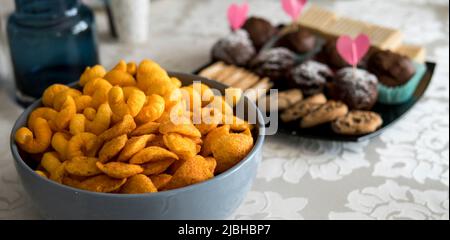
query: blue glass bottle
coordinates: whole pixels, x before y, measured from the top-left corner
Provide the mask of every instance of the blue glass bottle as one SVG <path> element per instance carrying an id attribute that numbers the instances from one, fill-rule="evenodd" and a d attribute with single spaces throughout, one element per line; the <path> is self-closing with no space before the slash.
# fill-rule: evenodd
<path id="1" fill-rule="evenodd" d="M 85 68 L 98 63 L 98 55 L 96 42 L 94 17 L 92 11 L 85 6 L 81 4 L 79 0 L 15 0 L 16 11 L 8 18 L 7 31 L 15 78 L 17 99 L 20 104 L 27 105 L 41 96 L 44 90 L 50 85 L 56 83 L 67 84 L 78 80 Z"/>

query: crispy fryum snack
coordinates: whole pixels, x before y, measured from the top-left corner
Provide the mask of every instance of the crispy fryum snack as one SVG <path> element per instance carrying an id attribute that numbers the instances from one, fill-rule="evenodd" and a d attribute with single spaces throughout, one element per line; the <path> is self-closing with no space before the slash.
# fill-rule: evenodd
<path id="1" fill-rule="evenodd" d="M 145 194 L 179 188 L 205 181 L 232 167 L 246 156 L 253 146 L 252 125 L 234 116 L 232 107 L 239 101 L 242 93 L 233 88 L 226 91 L 234 94 L 230 99 L 214 95 L 214 91 L 204 84 L 183 85 L 179 79 L 169 76 L 163 68 L 153 61 L 145 60 L 139 64 L 122 61 L 109 71 L 99 65 L 87 68 L 80 78 L 80 91 L 61 84 L 55 84 L 46 89 L 42 98 L 43 106 L 35 109 L 30 115 L 26 126 L 19 129 L 15 134 L 15 141 L 23 151 L 38 157 L 40 162 L 35 172 L 40 176 L 71 187 L 96 192 L 120 194 Z M 233 122 L 224 122 L 229 118 Z"/>

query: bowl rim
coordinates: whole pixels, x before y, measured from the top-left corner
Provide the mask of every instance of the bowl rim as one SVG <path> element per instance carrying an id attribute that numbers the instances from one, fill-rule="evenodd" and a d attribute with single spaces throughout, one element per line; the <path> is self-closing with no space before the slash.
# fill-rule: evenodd
<path id="1" fill-rule="evenodd" d="M 38 99 L 24 110 L 16 120 L 12 128 L 10 135 L 10 148 L 14 161 L 29 174 L 38 181 L 42 181 L 46 184 L 50 184 L 50 186 L 58 188 L 63 191 L 70 191 L 76 194 L 85 194 L 94 197 L 109 197 L 121 199 L 122 198 L 142 198 L 171 196 L 176 194 L 194 190 L 196 188 L 212 184 L 221 180 L 235 173 L 257 155 L 259 150 L 262 148 L 265 138 L 265 132 L 264 119 L 260 109 L 251 100 L 244 96 L 245 101 L 253 107 L 256 111 L 257 116 L 258 134 L 254 145 L 249 154 L 236 165 L 224 172 L 205 181 L 184 187 L 176 189 L 153 193 L 135 194 L 124 194 L 106 193 L 94 192 L 80 189 L 65 185 L 40 176 L 24 161 L 19 153 L 18 146 L 14 140 L 15 133 L 19 127 L 18 123 L 20 119 L 24 118 L 31 109 L 35 109 L 40 106 L 42 102 L 42 98 Z M 193 78 L 202 82 L 209 86 L 212 82 L 224 89 L 228 87 L 222 83 L 195 75 L 185 73 L 169 71 L 169 76 L 179 76 Z M 77 81 L 67 85 L 71 87 L 78 85 L 78 81 Z"/>

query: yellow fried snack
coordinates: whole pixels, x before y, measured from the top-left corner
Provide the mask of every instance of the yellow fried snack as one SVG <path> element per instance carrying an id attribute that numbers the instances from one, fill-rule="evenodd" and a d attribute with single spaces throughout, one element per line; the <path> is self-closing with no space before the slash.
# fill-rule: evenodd
<path id="1" fill-rule="evenodd" d="M 83 114 L 84 114 L 87 120 L 92 121 L 93 121 L 96 116 L 97 112 L 96 109 L 92 108 L 93 107 L 89 107 L 83 110 Z M 108 106 L 109 108 L 109 105 Z"/>
<path id="2" fill-rule="evenodd" d="M 101 149 L 98 155 L 99 155 L 99 162 L 103 163 L 107 162 L 119 153 L 125 146 L 128 140 L 127 136 L 128 135 L 124 134 L 111 140 L 105 143 Z"/>
<path id="3" fill-rule="evenodd" d="M 37 118 L 34 123 L 31 129 L 25 127 L 21 127 L 15 134 L 15 140 L 21 149 L 29 153 L 35 154 L 44 152 L 50 145 L 52 136 L 52 132 L 48 123 L 45 119 L 41 118 Z"/>
<path id="4" fill-rule="evenodd" d="M 71 159 L 75 157 L 83 156 L 94 157 L 96 154 L 98 150 L 99 146 L 99 142 L 97 136 L 91 133 L 88 133 L 84 132 L 86 133 L 81 133 L 74 136 L 69 140 L 66 151 L 66 155 L 68 159 Z"/>
<path id="5" fill-rule="evenodd" d="M 56 128 L 56 129 L 60 131 L 66 129 L 69 125 L 71 120 L 76 114 L 76 106 L 74 101 L 72 97 L 71 96 L 67 96 L 60 110 L 52 121 L 52 123 Z"/>
<path id="6" fill-rule="evenodd" d="M 100 175 L 88 179 L 79 183 L 78 186 L 79 188 L 84 190 L 96 192 L 109 193 L 118 190 L 125 184 L 127 179 L 118 179 L 112 178 L 106 175 Z"/>
<path id="7" fill-rule="evenodd" d="M 217 162 L 215 158 L 211 157 L 205 157 L 205 159 L 209 167 L 208 167 L 210 171 L 214 174 L 215 172 L 215 170 L 217 166 Z"/>
<path id="8" fill-rule="evenodd" d="M 214 176 L 210 170 L 209 165 L 203 157 L 199 156 L 194 157 L 186 160 L 178 169 L 174 174 L 171 180 L 164 188 L 168 190 L 173 189 L 179 188 L 198 183 L 208 180 Z"/>
<path id="9" fill-rule="evenodd" d="M 75 98 L 82 96 L 82 93 L 79 91 L 75 89 L 69 88 L 69 89 L 62 91 L 55 95 L 53 101 L 53 108 L 58 111 L 60 111 L 62 108 L 68 96 L 69 97 L 70 95 L 75 102 Z"/>
<path id="10" fill-rule="evenodd" d="M 154 122 L 153 122 L 149 122 L 147 123 L 142 125 L 133 130 L 130 135 L 133 136 L 139 136 L 151 134 L 158 133 L 160 125 L 162 124 Z"/>
<path id="11" fill-rule="evenodd" d="M 33 128 L 37 118 L 41 118 L 45 119 L 49 123 L 50 127 L 53 131 L 56 131 L 56 126 L 54 126 L 52 125 L 53 121 L 58 113 L 57 111 L 51 108 L 45 107 L 40 107 L 42 108 L 38 108 L 31 112 L 30 116 L 29 116 L 27 124 L 29 128 Z"/>
<path id="12" fill-rule="evenodd" d="M 45 169 L 46 173 L 47 171 L 50 175 L 53 174 L 57 170 L 62 163 L 61 162 L 58 153 L 54 152 L 48 152 L 43 155 L 40 165 Z"/>
<path id="13" fill-rule="evenodd" d="M 77 135 L 77 134 L 85 132 L 85 125 L 86 119 L 84 115 L 82 114 L 77 114 L 70 120 L 69 129 L 70 133 L 73 135 Z"/>
<path id="14" fill-rule="evenodd" d="M 251 130 L 252 127 L 251 126 L 249 123 L 235 116 L 232 117 L 232 122 L 228 122 L 226 123 L 230 125 L 230 130 L 237 132 L 242 132 L 247 130 Z M 224 118 L 223 121 L 225 121 Z"/>
<path id="15" fill-rule="evenodd" d="M 176 88 L 180 88 L 182 86 L 182 82 L 177 78 L 175 77 L 171 77 L 170 79 L 172 83 Z"/>
<path id="16" fill-rule="evenodd" d="M 156 187 L 153 183 L 151 179 L 144 175 L 140 174 L 134 176 L 129 179 L 121 189 L 120 192 L 124 194 L 140 194 L 156 192 L 158 191 Z"/>
<path id="17" fill-rule="evenodd" d="M 121 60 L 117 66 L 112 70 L 105 75 L 104 78 L 105 79 L 111 83 L 111 85 L 116 86 L 126 87 L 129 86 L 135 86 L 136 82 L 132 74 L 128 73 L 127 69 L 127 65 L 125 61 Z"/>
<path id="18" fill-rule="evenodd" d="M 50 179 L 56 182 L 61 183 L 62 183 L 62 179 L 66 176 L 67 172 L 66 174 L 65 168 L 66 162 L 64 162 L 58 166 L 50 175 Z"/>
<path id="19" fill-rule="evenodd" d="M 85 85 L 83 89 L 83 93 L 92 97 L 92 101 L 91 106 L 96 109 L 102 104 L 108 102 L 108 94 L 112 86 L 107 80 L 101 78 L 97 78 L 92 80 L 91 80 Z"/>
<path id="20" fill-rule="evenodd" d="M 63 184 L 74 188 L 78 188 L 79 190 L 80 186 L 80 183 L 82 182 L 76 179 L 71 176 L 67 176 L 67 175 L 62 178 L 62 182 Z"/>
<path id="21" fill-rule="evenodd" d="M 187 86 L 189 87 L 182 87 L 181 89 L 183 97 L 187 105 L 186 107 L 192 112 L 195 109 L 201 109 L 202 103 L 202 98 L 199 92 L 195 91 L 192 86 Z"/>
<path id="22" fill-rule="evenodd" d="M 204 107 L 206 108 L 202 108 L 201 113 L 201 120 L 200 118 L 201 123 L 197 124 L 195 124 L 195 127 L 199 130 L 202 135 L 203 136 L 207 135 L 209 132 L 218 127 L 219 124 L 222 123 L 222 114 L 218 109 L 214 108 Z"/>
<path id="23" fill-rule="evenodd" d="M 196 83 L 192 84 L 194 85 L 190 85 L 201 97 L 202 107 L 205 106 L 211 102 L 214 98 L 214 94 L 212 90 L 205 84 L 201 83 L 200 84 Z"/>
<path id="24" fill-rule="evenodd" d="M 145 103 L 146 99 L 145 93 L 136 88 L 132 87 L 120 88 L 122 87 L 115 86 L 109 91 L 108 96 L 108 102 L 110 106 L 113 113 L 120 118 L 126 115 L 130 115 L 134 117 L 138 115 Z"/>
<path id="25" fill-rule="evenodd" d="M 214 96 L 213 100 L 205 107 L 212 107 L 217 109 L 221 112 L 223 116 L 232 117 L 233 115 L 233 109 L 226 101 L 224 97 Z"/>
<path id="26" fill-rule="evenodd" d="M 137 85 L 141 90 L 145 91 L 147 95 L 156 94 L 162 96 L 164 96 L 172 92 L 175 87 L 172 82 L 166 71 L 162 68 L 156 63 L 152 61 L 148 60 L 143 60 L 139 66 L 137 72 Z"/>
<path id="27" fill-rule="evenodd" d="M 147 143 L 147 147 L 154 146 L 163 148 L 167 148 L 164 143 L 163 136 L 164 135 L 156 135 L 155 138 L 154 138 Z"/>
<path id="28" fill-rule="evenodd" d="M 165 107 L 166 109 L 170 109 L 175 105 L 179 103 L 179 102 L 183 100 L 183 96 L 182 91 L 178 88 L 176 88 L 174 89 L 165 95 L 163 96 L 165 103 Z M 184 105 L 183 106 L 184 108 Z"/>
<path id="29" fill-rule="evenodd" d="M 112 112 L 108 104 L 107 105 L 106 103 L 99 106 L 98 111 L 95 112 L 95 109 L 85 111 L 85 127 L 86 131 L 89 132 L 99 135 L 108 129 L 110 125 Z M 89 118 L 86 115 L 92 115 Z M 92 117 L 93 112 L 94 113 L 96 114 Z M 91 111 L 93 110 L 94 112 Z"/>
<path id="30" fill-rule="evenodd" d="M 147 143 L 155 138 L 156 136 L 152 134 L 148 134 L 150 135 L 144 135 L 130 138 L 126 143 L 125 147 L 122 150 L 120 154 L 117 159 L 117 161 L 122 162 L 128 161 L 132 156 L 138 152 L 146 147 Z"/>
<path id="31" fill-rule="evenodd" d="M 217 128 L 208 133 L 208 134 L 204 140 L 202 147 L 201 155 L 205 157 L 210 156 L 212 153 L 212 144 L 215 140 L 224 135 L 226 135 L 230 133 L 230 126 L 228 125 L 224 125 L 224 126 Z"/>
<path id="32" fill-rule="evenodd" d="M 151 95 L 147 97 L 145 105 L 136 117 L 135 119 L 137 123 L 141 124 L 145 123 L 152 122 L 160 118 L 164 112 L 165 108 L 165 103 L 164 98 L 158 95 L 154 94 Z"/>
<path id="33" fill-rule="evenodd" d="M 253 147 L 253 138 L 245 134 L 227 134 L 219 137 L 212 142 L 211 148 L 213 155 L 217 162 L 216 173 L 221 173 L 227 170 L 243 159 L 244 159 Z"/>
<path id="34" fill-rule="evenodd" d="M 99 136 L 100 141 L 108 141 L 114 138 L 124 134 L 128 134 L 132 132 L 136 127 L 136 125 L 132 116 L 130 115 L 125 115 L 123 119 L 123 120 L 116 124 L 111 128 L 107 130 L 101 134 Z"/>
<path id="35" fill-rule="evenodd" d="M 135 164 L 143 164 L 149 162 L 153 162 L 162 160 L 167 159 L 173 159 L 177 160 L 179 159 L 177 155 L 163 148 L 154 146 L 150 146 L 142 150 L 137 153 L 130 159 L 130 163 Z"/>
<path id="36" fill-rule="evenodd" d="M 71 160 L 66 161 L 65 169 L 67 173 L 77 176 L 88 177 L 98 175 L 102 173 L 102 171 L 101 171 L 97 168 L 96 163 L 98 160 L 97 158 L 80 156 L 81 157 L 76 157 L 71 159 Z"/>
<path id="37" fill-rule="evenodd" d="M 133 76 L 135 76 L 137 72 L 137 66 L 135 62 L 129 62 L 126 67 L 127 67 L 126 71 Z"/>
<path id="38" fill-rule="evenodd" d="M 144 169 L 144 171 L 142 173 L 142 174 L 147 175 L 151 175 L 160 174 L 166 171 L 176 160 L 174 159 L 166 159 L 162 160 L 154 162 L 150 162 L 142 165 L 142 166 Z"/>
<path id="39" fill-rule="evenodd" d="M 199 130 L 191 123 L 189 119 L 185 119 L 187 120 L 181 120 L 180 124 L 175 123 L 172 121 L 167 121 L 161 124 L 159 128 L 159 132 L 162 134 L 177 133 L 187 136 L 196 137 L 201 137 L 201 134 Z"/>
<path id="40" fill-rule="evenodd" d="M 38 162 L 38 166 L 35 170 L 38 175 L 74 188 L 107 193 L 127 193 L 131 194 L 148 193 L 178 188 L 204 181 L 228 169 L 244 158 L 253 146 L 252 125 L 234 115 L 233 108 L 242 96 L 242 91 L 232 88 L 225 90 L 229 97 L 215 96 L 215 91 L 199 81 L 185 87 L 179 79 L 169 76 L 167 72 L 156 63 L 149 60 L 142 61 L 138 66 L 133 62 L 126 63 L 123 59 L 109 73 L 100 65 L 87 68 L 80 78 L 81 91 L 59 84 L 52 85 L 43 93 L 43 105 L 30 113 L 26 126 L 16 132 L 15 141 L 22 150 L 29 152 L 32 159 Z"/>
<path id="41" fill-rule="evenodd" d="M 66 154 L 68 143 L 71 138 L 70 134 L 62 132 L 56 132 L 53 136 L 51 141 L 51 145 L 59 155 L 61 160 L 66 160 L 67 158 L 67 152 Z"/>
<path id="42" fill-rule="evenodd" d="M 161 175 L 156 175 L 150 176 L 150 178 L 152 181 L 155 187 L 159 190 L 163 188 L 169 183 L 172 178 L 172 176 L 168 174 L 159 174 Z"/>
<path id="43" fill-rule="evenodd" d="M 110 177 L 120 179 L 131 177 L 137 174 L 138 174 L 142 173 L 144 169 L 140 166 L 138 165 L 130 164 L 119 162 L 112 162 L 104 164 L 100 162 L 96 163 L 98 170 L 99 168 L 102 172 Z"/>
<path id="44" fill-rule="evenodd" d="M 92 97 L 87 95 L 82 95 L 75 98 L 74 99 L 76 107 L 78 113 L 80 113 L 84 111 L 84 109 L 91 107 L 92 103 Z"/>
<path id="45" fill-rule="evenodd" d="M 93 67 L 87 67 L 83 74 L 81 76 L 79 82 L 80 86 L 84 86 L 90 81 L 97 78 L 102 78 L 106 75 L 106 71 L 104 67 L 100 65 L 97 65 Z"/>
<path id="46" fill-rule="evenodd" d="M 39 170 L 35 170 L 35 173 L 44 178 L 48 178 L 48 175 L 44 172 Z"/>
<path id="47" fill-rule="evenodd" d="M 241 99 L 243 94 L 242 89 L 238 88 L 227 88 L 225 91 L 225 99 L 228 105 L 231 106 L 236 106 L 237 104 Z"/>
<path id="48" fill-rule="evenodd" d="M 191 158 L 197 155 L 197 146 L 195 142 L 191 139 L 183 136 L 176 133 L 170 133 L 163 136 L 163 140 L 165 145 L 169 150 L 178 155 L 178 157 L 182 159 L 186 159 Z"/>
<path id="49" fill-rule="evenodd" d="M 49 107 L 53 107 L 54 100 L 55 96 L 61 92 L 62 92 L 69 89 L 69 87 L 65 85 L 59 84 L 54 84 L 50 86 L 44 91 L 42 98 L 42 102 L 44 106 Z"/>

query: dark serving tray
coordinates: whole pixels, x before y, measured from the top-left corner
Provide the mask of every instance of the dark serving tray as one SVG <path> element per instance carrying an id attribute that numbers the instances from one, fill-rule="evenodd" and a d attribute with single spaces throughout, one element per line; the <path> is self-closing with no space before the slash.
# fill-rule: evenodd
<path id="1" fill-rule="evenodd" d="M 427 70 L 420 82 L 412 98 L 408 101 L 402 104 L 396 105 L 386 105 L 379 103 L 376 104 L 372 110 L 380 114 L 383 120 L 383 125 L 376 131 L 367 135 L 353 136 L 341 135 L 333 132 L 330 124 L 326 124 L 308 129 L 302 129 L 298 126 L 299 122 L 289 123 L 285 123 L 279 120 L 279 125 L 278 134 L 284 134 L 295 135 L 301 137 L 322 140 L 348 142 L 359 142 L 371 139 L 379 135 L 398 121 L 410 110 L 411 110 L 424 94 L 428 87 L 431 81 L 436 67 L 436 63 L 426 62 Z M 198 75 L 198 73 L 213 63 L 209 63 L 193 73 Z"/>

